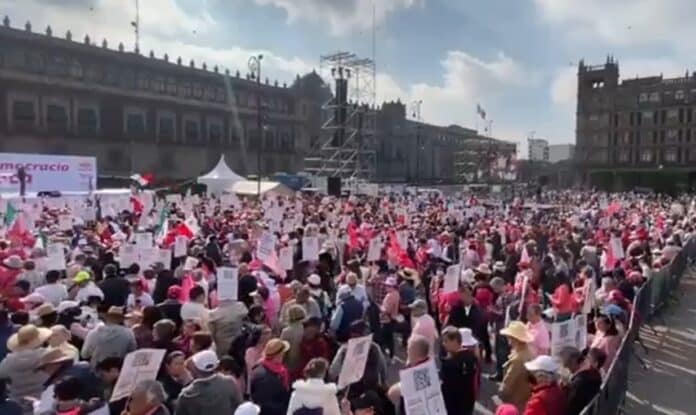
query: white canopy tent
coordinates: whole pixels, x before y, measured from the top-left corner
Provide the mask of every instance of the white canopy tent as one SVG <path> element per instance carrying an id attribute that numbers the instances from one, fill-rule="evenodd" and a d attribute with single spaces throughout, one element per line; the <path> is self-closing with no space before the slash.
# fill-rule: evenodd
<path id="1" fill-rule="evenodd" d="M 262 195 L 279 195 L 290 196 L 295 193 L 293 190 L 279 182 L 265 181 L 261 181 L 261 186 L 260 190 Z M 258 195 L 259 186 L 257 181 L 250 181 L 244 180 L 236 183 L 227 190 L 239 195 L 252 196 Z"/>
<path id="2" fill-rule="evenodd" d="M 198 183 L 207 185 L 209 193 L 221 193 L 233 186 L 236 182 L 247 180 L 236 173 L 226 164 L 224 155 L 221 155 L 220 159 L 216 166 L 211 171 L 197 179 Z"/>

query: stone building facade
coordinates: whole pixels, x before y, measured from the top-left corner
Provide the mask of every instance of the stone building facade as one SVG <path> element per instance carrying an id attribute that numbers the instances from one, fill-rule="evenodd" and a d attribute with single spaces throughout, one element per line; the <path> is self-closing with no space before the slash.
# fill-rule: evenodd
<path id="1" fill-rule="evenodd" d="M 195 176 L 211 168 L 223 153 L 232 168 L 242 175 L 258 173 L 257 156 L 261 150 L 262 174 L 301 171 L 303 158 L 312 136 L 317 134 L 319 123 L 316 119 L 321 100 L 326 98 L 327 89 L 316 73 L 299 78 L 290 86 L 265 79 L 259 84 L 249 77 L 166 55 L 159 57 L 124 51 L 123 44 L 111 49 L 105 40 L 97 44 L 87 37 L 78 41 L 68 32 L 59 37 L 48 28 L 41 34 L 33 33 L 29 24 L 23 29 L 12 28 L 7 17 L 0 30 L 0 151 L 97 156 L 99 176 L 123 176 L 135 172 L 153 172 L 157 175 L 175 179 Z M 263 112 L 263 140 L 258 140 L 256 95 L 260 90 Z"/>
<path id="2" fill-rule="evenodd" d="M 578 87 L 575 160 L 582 173 L 582 179 L 585 184 L 615 189 L 623 189 L 637 187 L 651 187 L 669 191 L 689 187 L 695 181 L 691 166 L 696 160 L 696 73 L 686 73 L 684 77 L 667 79 L 663 75 L 619 80 L 619 63 L 610 56 L 604 65 L 587 66 L 581 60 L 578 70 Z"/>

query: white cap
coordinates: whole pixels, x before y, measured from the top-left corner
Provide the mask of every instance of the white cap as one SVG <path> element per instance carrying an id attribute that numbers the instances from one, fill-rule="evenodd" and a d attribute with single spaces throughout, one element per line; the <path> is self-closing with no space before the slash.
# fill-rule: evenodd
<path id="1" fill-rule="evenodd" d="M 312 285 L 317 285 L 321 284 L 321 279 L 319 275 L 317 274 L 312 274 L 307 278 L 307 282 Z"/>
<path id="2" fill-rule="evenodd" d="M 539 371 L 551 373 L 556 373 L 559 371 L 560 367 L 559 363 L 553 358 L 547 355 L 541 355 L 530 361 L 525 363 L 525 368 L 530 372 L 535 372 Z"/>
<path id="3" fill-rule="evenodd" d="M 474 337 L 471 329 L 469 328 L 460 328 L 459 330 L 462 340 L 462 346 L 467 347 L 472 347 L 477 345 L 478 344 L 478 340 Z"/>
<path id="4" fill-rule="evenodd" d="M 238 406 L 234 413 L 234 415 L 258 415 L 260 412 L 260 407 L 252 402 L 245 402 Z"/>
<path id="5" fill-rule="evenodd" d="M 203 372 L 212 372 L 216 370 L 219 364 L 219 360 L 215 352 L 209 350 L 205 350 L 197 353 L 192 356 L 192 360 L 195 367 L 199 370 Z"/>

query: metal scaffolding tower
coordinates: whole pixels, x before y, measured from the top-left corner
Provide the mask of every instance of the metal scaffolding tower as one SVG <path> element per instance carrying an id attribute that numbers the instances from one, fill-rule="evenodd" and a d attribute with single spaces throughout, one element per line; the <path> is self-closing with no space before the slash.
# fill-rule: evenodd
<path id="1" fill-rule="evenodd" d="M 305 171 L 316 176 L 362 179 L 369 180 L 374 177 L 376 166 L 375 129 L 376 128 L 375 95 L 376 74 L 374 60 L 359 57 L 351 52 L 339 52 L 320 57 L 320 70 L 322 77 L 327 80 L 329 76 L 334 80 L 333 91 L 333 98 L 322 106 L 322 126 L 319 138 L 310 151 L 310 156 L 305 158 Z"/>

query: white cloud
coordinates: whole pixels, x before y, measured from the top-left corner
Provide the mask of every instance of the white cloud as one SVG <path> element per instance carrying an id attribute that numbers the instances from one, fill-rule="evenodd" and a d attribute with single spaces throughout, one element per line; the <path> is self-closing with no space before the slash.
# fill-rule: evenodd
<path id="1" fill-rule="evenodd" d="M 208 35 L 213 36 L 218 23 L 204 10 L 191 14 L 180 8 L 175 0 L 149 0 L 140 2 L 141 52 L 146 56 L 152 49 L 160 59 L 166 52 L 171 62 L 180 56 L 187 65 L 192 58 L 198 68 L 205 61 L 210 69 L 215 65 L 229 69 L 233 74 L 237 69 L 244 75 L 247 71 L 247 63 L 250 56 L 260 53 L 264 54 L 264 71 L 272 81 L 276 77 L 291 83 L 295 75 L 311 71 L 312 65 L 297 57 L 286 57 L 269 50 L 257 50 L 234 46 L 215 48 L 203 44 Z M 55 36 L 64 36 L 66 31 L 70 29 L 74 40 L 81 41 L 85 35 L 89 35 L 92 41 L 100 45 L 103 38 L 107 40 L 110 48 L 115 49 L 120 41 L 128 51 L 133 50 L 134 40 L 134 31 L 129 23 L 135 19 L 135 8 L 123 5 L 132 3 L 121 0 L 101 0 L 91 1 L 75 0 L 68 6 L 61 1 L 51 2 L 39 0 L 10 0 L 3 10 L 11 18 L 13 27 L 22 26 L 27 20 L 31 20 L 34 31 L 43 32 L 47 25 L 51 25 Z"/>
<path id="2" fill-rule="evenodd" d="M 490 118 L 498 118 L 502 121 L 506 116 L 502 112 L 496 113 L 495 110 L 503 108 L 502 101 L 505 95 L 520 88 L 536 84 L 538 76 L 510 57 L 501 52 L 497 54 L 493 60 L 486 61 L 462 51 L 449 51 L 441 63 L 443 70 L 442 80 L 440 84 L 416 83 L 407 88 L 400 87 L 392 80 L 378 84 L 379 96 L 388 100 L 399 98 L 404 102 L 423 100 L 422 117 L 429 122 L 444 125 L 456 123 L 471 126 L 476 123 L 475 110 L 478 102 L 488 111 Z M 383 83 L 387 84 L 386 91 L 382 91 Z"/>
<path id="3" fill-rule="evenodd" d="M 667 44 L 672 48 L 693 50 L 693 42 L 689 41 L 696 36 L 696 27 L 693 23 L 693 17 L 696 13 L 696 2 L 690 0 L 535 0 L 536 7 L 543 18 L 561 28 L 575 40 L 601 40 L 613 45 L 627 46 Z"/>
<path id="4" fill-rule="evenodd" d="M 372 28 L 373 2 L 375 5 L 375 19 L 377 24 L 383 21 L 390 14 L 399 10 L 410 8 L 425 0 L 253 0 L 260 5 L 270 5 L 281 9 L 285 11 L 289 23 L 294 23 L 300 20 L 323 24 L 327 26 L 333 35 L 343 35 L 349 33 L 352 29 L 363 30 Z"/>

